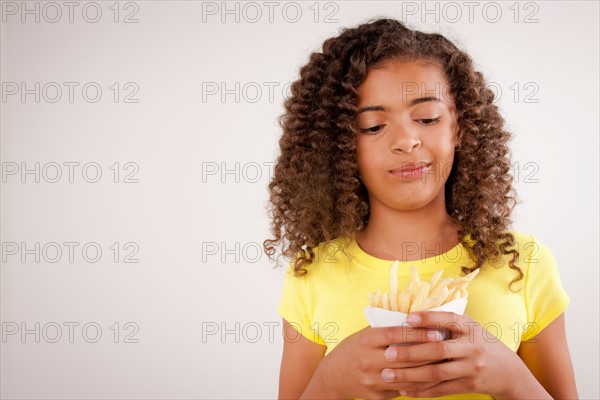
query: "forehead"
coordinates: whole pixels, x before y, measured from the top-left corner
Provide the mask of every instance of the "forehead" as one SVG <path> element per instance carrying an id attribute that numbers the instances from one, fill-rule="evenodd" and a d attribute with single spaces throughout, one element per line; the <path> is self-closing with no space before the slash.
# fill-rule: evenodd
<path id="1" fill-rule="evenodd" d="M 393 99 L 397 102 L 398 94 L 402 94 L 402 103 L 417 97 L 430 96 L 435 96 L 444 102 L 451 103 L 450 88 L 444 72 L 439 64 L 419 60 L 415 61 L 407 61 L 389 60 L 369 70 L 365 79 L 358 88 L 359 99 L 361 104 L 378 100 Z"/>

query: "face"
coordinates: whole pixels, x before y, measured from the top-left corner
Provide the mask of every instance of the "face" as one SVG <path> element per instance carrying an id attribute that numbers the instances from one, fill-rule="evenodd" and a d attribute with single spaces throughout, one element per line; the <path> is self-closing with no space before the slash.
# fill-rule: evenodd
<path id="1" fill-rule="evenodd" d="M 444 72 L 439 66 L 417 61 L 387 61 L 379 67 L 369 70 L 366 78 L 358 89 L 359 99 L 357 125 L 360 131 L 357 138 L 357 158 L 360 176 L 368 191 L 371 208 L 383 205 L 400 210 L 415 210 L 426 206 L 436 200 L 444 200 L 444 186 L 450 172 L 454 158 L 458 127 L 455 107 Z"/>

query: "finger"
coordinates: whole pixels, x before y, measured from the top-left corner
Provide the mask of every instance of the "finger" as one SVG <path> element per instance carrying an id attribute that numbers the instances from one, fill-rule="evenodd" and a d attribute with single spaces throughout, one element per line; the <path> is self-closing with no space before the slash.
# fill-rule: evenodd
<path id="1" fill-rule="evenodd" d="M 465 371 L 471 370 L 467 361 L 461 360 L 451 360 L 446 362 L 431 364 L 424 366 L 412 368 L 408 368 L 396 369 L 386 368 L 382 370 L 381 375 L 382 379 L 386 382 L 410 382 L 414 383 L 423 382 L 439 382 L 456 379 L 465 376 Z"/>
<path id="2" fill-rule="evenodd" d="M 428 360 L 424 360 L 426 361 L 403 362 L 403 361 L 398 362 L 398 361 L 391 363 L 385 367 L 390 368 L 411 368 L 426 365 L 436 361 Z"/>
<path id="3" fill-rule="evenodd" d="M 446 341 L 423 343 L 408 346 L 391 346 L 385 350 L 384 355 L 386 360 L 394 363 L 399 362 L 405 363 L 412 362 L 421 362 L 426 361 L 430 362 L 448 359 L 459 359 L 468 356 L 468 352 L 467 343 Z"/>
<path id="4" fill-rule="evenodd" d="M 383 387 L 387 390 L 395 390 L 395 397 L 402 393 L 398 392 L 422 392 L 442 382 L 421 382 L 417 383 L 407 382 L 401 383 L 385 383 Z"/>
<path id="5" fill-rule="evenodd" d="M 432 332 L 425 329 L 416 328 L 408 325 L 406 326 L 398 326 L 367 329 L 360 339 L 363 345 L 377 348 L 384 347 L 396 344 L 413 343 L 419 343 L 437 341 L 442 339 L 438 332 Z"/>
<path id="6" fill-rule="evenodd" d="M 438 330 L 442 330 L 446 329 L 458 333 L 467 333 L 479 324 L 467 316 L 457 314 L 452 312 L 436 311 L 423 311 L 408 314 L 406 321 L 409 326 L 425 328 L 425 327 L 434 328 Z"/>
<path id="7" fill-rule="evenodd" d="M 463 380 L 459 378 L 460 379 L 456 379 L 444 381 L 424 389 L 410 390 L 410 389 L 402 391 L 401 395 L 407 396 L 413 398 L 426 398 L 439 397 L 447 395 L 466 392 L 465 389 L 465 384 Z"/>

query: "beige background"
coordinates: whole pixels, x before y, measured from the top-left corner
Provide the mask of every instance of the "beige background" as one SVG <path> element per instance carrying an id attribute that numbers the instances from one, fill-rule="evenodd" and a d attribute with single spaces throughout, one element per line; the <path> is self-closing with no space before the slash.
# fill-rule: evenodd
<path id="1" fill-rule="evenodd" d="M 564 286 L 573 301 L 566 314 L 567 332 L 581 398 L 598 398 L 598 8 L 598 2 L 479 3 L 470 17 L 467 3 L 427 3 L 428 15 L 420 2 L 276 2 L 271 19 L 267 3 L 227 3 L 231 14 L 222 13 L 222 2 L 78 2 L 70 20 L 67 5 L 26 2 L 33 14 L 23 13 L 21 2 L 3 2 L 1 33 L 1 159 L 2 163 L 1 220 L 2 261 L 1 276 L 1 397 L 10 399 L 59 398 L 276 398 L 281 349 L 279 303 L 282 274 L 257 247 L 268 234 L 267 187 L 280 133 L 276 124 L 286 83 L 293 81 L 311 51 L 342 28 L 379 15 L 403 18 L 416 29 L 443 32 L 469 52 L 492 85 L 500 91 L 499 106 L 515 138 L 512 144 L 520 203 L 514 215 L 514 229 L 536 234 L 555 253 Z M 21 176 L 23 168 L 34 170 L 39 162 L 39 184 L 34 172 Z M 93 102 L 98 86 L 103 94 Z M 222 102 L 222 89 L 230 90 Z"/>

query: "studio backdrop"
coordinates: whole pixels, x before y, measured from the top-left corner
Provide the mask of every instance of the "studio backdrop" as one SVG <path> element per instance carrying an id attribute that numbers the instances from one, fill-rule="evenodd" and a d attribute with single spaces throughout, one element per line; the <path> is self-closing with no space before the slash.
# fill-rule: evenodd
<path id="1" fill-rule="evenodd" d="M 282 347 L 282 321 L 276 310 L 281 296 L 283 272 L 262 250 L 262 241 L 271 237 L 267 185 L 273 175 L 281 130 L 276 121 L 300 68 L 326 39 L 377 16 L 396 18 L 421 31 L 442 33 L 471 56 L 492 90 L 510 133 L 514 182 L 520 201 L 513 213 L 513 229 L 535 235 L 553 251 L 571 304 L 566 312 L 567 335 L 581 398 L 598 398 L 599 295 L 598 256 L 598 73 L 599 3 L 592 1 L 472 2 L 404 2 L 328 1 L 319 2 L 89 1 L 79 2 L 1 1 L 1 123 L 1 397 L 7 399 L 109 399 L 276 398 Z"/>

